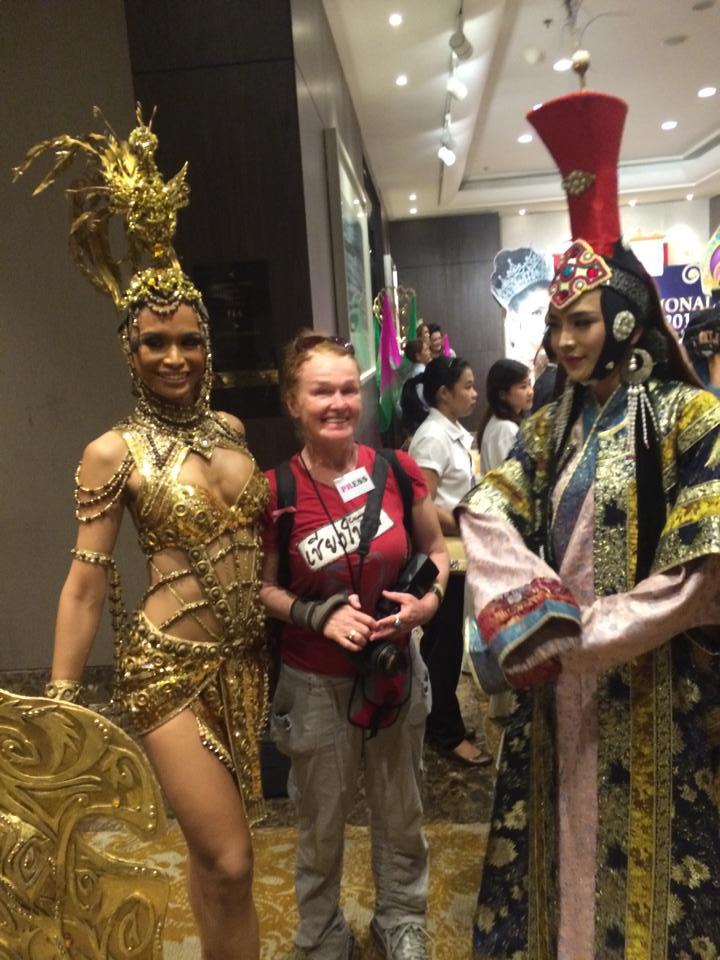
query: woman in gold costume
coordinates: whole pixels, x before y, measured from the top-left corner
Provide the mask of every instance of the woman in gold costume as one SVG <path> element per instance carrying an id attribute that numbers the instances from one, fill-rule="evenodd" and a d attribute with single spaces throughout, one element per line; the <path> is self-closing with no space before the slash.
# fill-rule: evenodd
<path id="1" fill-rule="evenodd" d="M 263 609 L 258 599 L 260 548 L 257 519 L 267 499 L 267 484 L 246 446 L 242 424 L 233 415 L 210 411 L 211 361 L 207 314 L 197 290 L 181 271 L 172 247 L 176 210 L 189 200 L 184 170 L 164 184 L 152 158 L 158 142 L 138 111 L 139 125 L 125 142 L 92 134 L 84 139 L 61 137 L 32 149 L 18 175 L 44 150 L 56 150 L 59 163 L 68 153 L 88 159 L 85 180 L 70 192 L 76 206 L 72 234 L 79 263 L 123 311 L 119 332 L 138 403 L 133 413 L 86 447 L 76 477 L 76 512 L 79 528 L 72 564 L 60 597 L 49 696 L 74 699 L 101 619 L 108 575 L 116 648 L 116 695 L 141 739 L 187 841 L 190 900 L 197 920 L 204 960 L 255 960 L 259 955 L 258 924 L 252 896 L 252 853 L 250 825 L 263 815 L 258 740 L 266 713 L 267 691 Z M 132 517 L 148 564 L 149 584 L 140 608 L 131 616 L 125 608 L 112 554 L 126 507 Z M 135 274 L 124 297 L 120 295 L 118 263 L 108 257 L 107 229 L 111 213 L 124 213 L 131 252 L 150 251 L 154 266 Z M 40 186 L 52 183 L 57 166 Z"/>

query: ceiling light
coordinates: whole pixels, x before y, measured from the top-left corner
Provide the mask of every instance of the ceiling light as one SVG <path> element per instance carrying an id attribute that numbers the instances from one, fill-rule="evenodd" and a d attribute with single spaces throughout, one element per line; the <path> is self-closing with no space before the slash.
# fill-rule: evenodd
<path id="1" fill-rule="evenodd" d="M 539 109 L 544 105 L 542 104 L 544 103 L 540 102 L 533 105 L 532 109 L 535 111 Z"/>
<path id="2" fill-rule="evenodd" d="M 708 98 L 714 96 L 717 92 L 717 88 L 713 86 L 707 86 L 698 90 L 697 96 L 700 98 Z"/>
<path id="3" fill-rule="evenodd" d="M 456 56 L 461 61 L 469 60 L 473 53 L 473 48 L 463 31 L 461 24 L 456 31 L 450 36 L 449 43 L 451 49 Z"/>
<path id="4" fill-rule="evenodd" d="M 406 74 L 401 74 L 396 77 L 395 82 L 397 86 L 402 87 L 406 86 L 408 83 L 408 78 Z"/>
<path id="5" fill-rule="evenodd" d="M 443 143 L 438 150 L 438 158 L 447 166 L 452 166 L 456 161 L 456 155 L 452 146 Z"/>
<path id="6" fill-rule="evenodd" d="M 677 34 L 675 35 L 671 35 L 667 37 L 662 40 L 663 45 L 670 47 L 678 46 L 684 43 L 687 39 L 687 35 L 681 34 Z"/>
<path id="7" fill-rule="evenodd" d="M 409 201 L 413 202 L 417 200 L 417 194 L 415 193 L 411 193 L 408 198 L 410 200 Z"/>
<path id="8" fill-rule="evenodd" d="M 537 65 L 543 62 L 545 58 L 545 52 L 540 48 L 530 46 L 523 51 L 523 57 L 527 64 L 533 66 Z"/>
<path id="9" fill-rule="evenodd" d="M 529 133 L 525 133 L 517 137 L 518 143 L 523 144 L 527 144 L 533 141 L 533 136 Z"/>
<path id="10" fill-rule="evenodd" d="M 569 58 L 562 58 L 553 63 L 553 70 L 557 72 L 563 72 L 567 71 L 571 69 L 573 64 L 572 60 Z"/>
<path id="11" fill-rule="evenodd" d="M 697 2 L 693 3 L 692 8 L 693 11 L 703 11 L 712 8 L 715 4 L 715 0 L 697 0 Z"/>
<path id="12" fill-rule="evenodd" d="M 631 207 L 635 207 L 637 203 L 637 199 L 635 198 L 633 198 L 629 200 L 629 206 Z"/>
<path id="13" fill-rule="evenodd" d="M 418 211 L 417 207 L 412 207 L 409 209 L 409 213 L 412 215 L 416 215 Z"/>
<path id="14" fill-rule="evenodd" d="M 392 13 L 388 19 L 389 24 L 393 27 L 399 27 L 403 22 L 403 16 L 399 13 Z"/>
<path id="15" fill-rule="evenodd" d="M 694 194 L 692 193 L 688 193 L 686 196 L 686 200 L 688 201 L 692 201 L 694 198 Z"/>
<path id="16" fill-rule="evenodd" d="M 446 87 L 448 93 L 458 100 L 462 101 L 468 96 L 468 88 L 458 77 L 451 75 L 448 79 Z"/>
<path id="17" fill-rule="evenodd" d="M 661 129 L 665 131 L 669 131 L 673 130 L 678 126 L 678 122 L 674 120 L 666 120 L 661 125 Z"/>
<path id="18" fill-rule="evenodd" d="M 527 212 L 525 208 L 521 208 L 518 210 L 518 214 L 521 216 L 525 216 Z"/>

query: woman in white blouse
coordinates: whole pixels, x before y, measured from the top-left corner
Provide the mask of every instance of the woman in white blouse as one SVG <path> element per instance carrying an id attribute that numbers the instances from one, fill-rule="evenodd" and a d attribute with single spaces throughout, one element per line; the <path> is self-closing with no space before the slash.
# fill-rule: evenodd
<path id="1" fill-rule="evenodd" d="M 480 450 L 481 468 L 483 473 L 496 468 L 505 460 L 514 442 L 521 419 L 531 410 L 533 399 L 533 388 L 528 367 L 516 360 L 505 358 L 494 363 L 489 370 L 486 385 L 487 408 L 478 430 L 478 446 Z"/>
<path id="2" fill-rule="evenodd" d="M 478 399 L 470 364 L 458 357 L 450 358 L 441 356 L 428 363 L 423 375 L 423 394 L 430 411 L 413 436 L 408 452 L 421 468 L 435 506 L 444 535 L 457 536 L 459 532 L 452 512 L 474 483 L 471 450 L 473 437 L 458 421 L 471 413 Z M 491 757 L 472 742 L 472 732 L 465 729 L 456 694 L 463 652 L 462 630 L 464 577 L 454 574 L 449 581 L 445 598 L 436 616 L 426 625 L 421 650 L 429 670 L 432 693 L 432 709 L 427 721 L 427 738 L 444 756 L 463 764 L 478 766 L 491 762 Z"/>
<path id="3" fill-rule="evenodd" d="M 486 383 L 487 408 L 478 429 L 478 446 L 480 450 L 481 471 L 485 473 L 501 465 L 512 448 L 522 418 L 530 412 L 533 401 L 533 388 L 528 367 L 515 359 L 505 358 L 494 363 L 489 370 Z M 500 721 L 512 712 L 513 702 L 512 692 L 490 695 L 488 717 Z M 466 627 L 472 630 L 476 628 L 475 624 L 466 622 Z"/>

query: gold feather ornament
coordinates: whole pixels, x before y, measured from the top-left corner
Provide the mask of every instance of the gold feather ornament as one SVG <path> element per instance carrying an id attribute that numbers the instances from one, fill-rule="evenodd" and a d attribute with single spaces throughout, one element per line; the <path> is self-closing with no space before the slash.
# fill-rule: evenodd
<path id="1" fill-rule="evenodd" d="M 158 142 L 152 127 L 153 116 L 145 124 L 139 103 L 136 108 L 137 125 L 125 141 L 120 140 L 95 106 L 94 114 L 105 121 L 106 133 L 89 133 L 81 137 L 63 135 L 38 143 L 30 149 L 22 162 L 13 168 L 14 180 L 25 174 L 36 159 L 47 152 L 54 153 L 56 162 L 35 188 L 33 196 L 43 192 L 77 160 L 85 160 L 84 172 L 66 191 L 71 203 L 72 218 L 69 241 L 71 254 L 83 272 L 98 290 L 111 297 L 119 310 L 144 302 L 158 313 L 172 313 L 181 301 L 199 302 L 200 294 L 181 269 L 173 244 L 177 221 L 177 210 L 188 205 L 190 191 L 186 179 L 187 163 L 170 179 L 165 182 L 154 161 Z M 110 224 L 116 215 L 124 224 L 127 249 L 121 258 L 113 255 L 110 239 Z M 132 279 L 123 295 L 122 266 L 129 263 Z M 141 264 L 150 262 L 140 273 Z"/>

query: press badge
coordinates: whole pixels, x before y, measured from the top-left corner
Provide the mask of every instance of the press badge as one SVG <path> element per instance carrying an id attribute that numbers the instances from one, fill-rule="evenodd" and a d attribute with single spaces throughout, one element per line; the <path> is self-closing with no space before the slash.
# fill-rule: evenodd
<path id="1" fill-rule="evenodd" d="M 334 480 L 334 483 L 344 503 L 348 502 L 363 494 L 369 493 L 374 488 L 374 484 L 365 467 L 359 467 Z"/>

